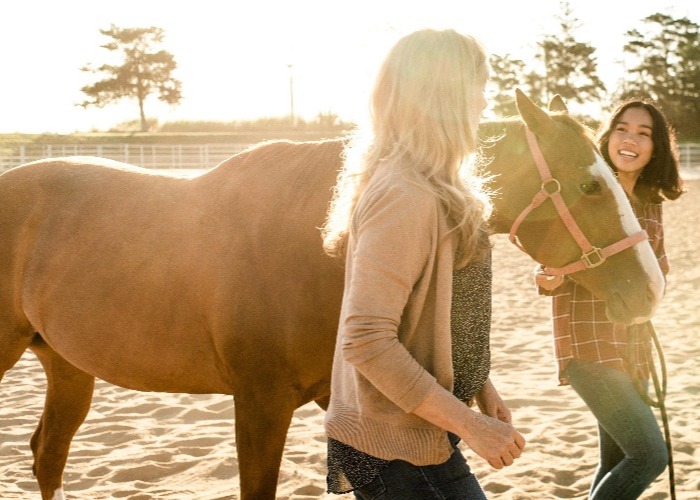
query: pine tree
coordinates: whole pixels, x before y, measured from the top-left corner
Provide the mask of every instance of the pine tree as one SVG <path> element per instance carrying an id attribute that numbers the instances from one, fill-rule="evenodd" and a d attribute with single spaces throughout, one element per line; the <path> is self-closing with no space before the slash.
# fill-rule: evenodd
<path id="1" fill-rule="evenodd" d="M 700 26 L 687 18 L 675 19 L 668 15 L 657 13 L 642 20 L 645 28 L 630 30 L 625 34 L 628 40 L 624 47 L 624 52 L 633 60 L 622 86 L 618 93 L 620 99 L 631 97 L 649 97 L 661 105 L 672 124 L 678 129 L 679 137 L 700 139 Z"/>
<path id="2" fill-rule="evenodd" d="M 557 93 L 568 102 L 572 101 L 584 103 L 594 100 L 599 100 L 605 91 L 605 86 L 597 75 L 597 63 L 594 54 L 596 49 L 589 44 L 577 41 L 575 37 L 575 32 L 579 27 L 579 21 L 575 18 L 571 7 L 568 2 L 561 2 L 561 14 L 557 18 L 559 22 L 560 32 L 548 35 L 538 44 L 540 51 L 537 56 L 543 64 L 545 73 L 544 77 L 545 97 L 546 102 Z"/>
<path id="3" fill-rule="evenodd" d="M 121 53 L 123 61 L 120 65 L 104 64 L 95 69 L 89 65 L 80 69 L 87 72 L 107 75 L 103 79 L 80 89 L 90 98 L 79 104 L 84 107 L 91 106 L 101 107 L 123 99 L 137 99 L 141 126 L 141 131 L 147 131 L 147 122 L 144 108 L 147 97 L 152 94 L 157 94 L 159 99 L 169 104 L 178 104 L 182 98 L 180 82 L 171 75 L 177 66 L 173 55 L 164 50 L 155 50 L 163 42 L 164 30 L 158 27 L 138 28 L 120 28 L 112 24 L 109 29 L 101 29 L 100 33 L 111 38 L 111 41 L 101 46 L 109 51 Z"/>

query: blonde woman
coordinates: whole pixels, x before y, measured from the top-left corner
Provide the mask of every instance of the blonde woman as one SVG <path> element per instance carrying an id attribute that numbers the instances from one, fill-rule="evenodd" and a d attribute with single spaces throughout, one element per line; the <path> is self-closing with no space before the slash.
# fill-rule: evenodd
<path id="1" fill-rule="evenodd" d="M 414 499 L 486 497 L 456 445 L 460 439 L 497 469 L 507 466 L 519 457 L 526 442 L 510 423 L 510 414 L 489 380 L 490 248 L 484 225 L 490 206 L 473 173 L 466 168 L 468 157 L 474 152 L 479 118 L 485 106 L 483 91 L 489 74 L 485 52 L 474 38 L 451 31 L 420 30 L 401 39 L 388 54 L 377 78 L 371 100 L 372 135 L 365 145 L 350 145 L 323 233 L 326 252 L 345 259 L 345 287 L 333 368 L 331 399 L 325 422 L 328 439 L 328 488 L 333 494 L 354 491 L 356 498 Z M 468 404 L 474 397 L 483 413 L 475 412 Z M 466 314 L 470 325 L 461 320 Z"/>

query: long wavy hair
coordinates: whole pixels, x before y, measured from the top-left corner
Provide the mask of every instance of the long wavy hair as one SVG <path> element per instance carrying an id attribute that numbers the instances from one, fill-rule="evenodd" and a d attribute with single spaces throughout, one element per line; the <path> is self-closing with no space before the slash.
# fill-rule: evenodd
<path id="1" fill-rule="evenodd" d="M 624 101 L 617 106 L 603 127 L 598 139 L 600 151 L 606 161 L 613 169 L 617 171 L 609 155 L 608 147 L 610 136 L 617 126 L 624 112 L 631 108 L 638 108 L 645 109 L 652 117 L 652 136 L 653 148 L 652 157 L 642 171 L 635 185 L 634 191 L 636 196 L 644 203 L 660 203 L 665 200 L 676 200 L 683 192 L 683 182 L 679 173 L 679 156 L 676 142 L 675 131 L 668 122 L 663 112 L 651 100 L 643 99 L 633 99 Z"/>
<path id="2" fill-rule="evenodd" d="M 333 256 L 344 257 L 349 225 L 354 209 L 370 178 L 379 165 L 386 162 L 411 181 L 431 192 L 440 200 L 453 231 L 458 233 L 455 267 L 461 267 L 484 256 L 489 243 L 484 237 L 485 221 L 491 210 L 490 201 L 470 160 L 477 147 L 476 133 L 480 119 L 483 87 L 488 77 L 488 64 L 485 52 L 477 40 L 452 30 L 439 31 L 426 29 L 405 36 L 392 48 L 380 69 L 371 98 L 371 133 L 368 139 L 359 132 L 349 143 L 322 234 L 326 253 Z"/>

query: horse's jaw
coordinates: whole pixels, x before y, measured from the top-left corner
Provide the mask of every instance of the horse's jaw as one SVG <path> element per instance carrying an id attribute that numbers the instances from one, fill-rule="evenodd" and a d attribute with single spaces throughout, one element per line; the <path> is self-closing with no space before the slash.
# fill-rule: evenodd
<path id="1" fill-rule="evenodd" d="M 604 295 L 589 284 L 581 282 L 598 297 L 605 301 L 607 317 L 614 323 L 630 325 L 643 323 L 653 317 L 665 293 L 665 279 L 650 245 L 646 242 L 635 245 L 634 249 L 639 267 L 634 266 L 630 269 L 618 266 L 614 269 L 606 271 L 607 277 L 612 282 L 607 286 L 608 292 Z M 579 281 L 583 281 L 586 277 L 581 276 Z M 589 271 L 594 273 L 598 269 L 593 269 Z"/>

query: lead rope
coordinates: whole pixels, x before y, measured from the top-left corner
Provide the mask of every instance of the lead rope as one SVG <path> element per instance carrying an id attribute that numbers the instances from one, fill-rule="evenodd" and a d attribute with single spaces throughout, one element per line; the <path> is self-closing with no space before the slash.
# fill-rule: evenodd
<path id="1" fill-rule="evenodd" d="M 661 370 L 661 384 L 660 382 L 653 359 L 648 360 L 649 368 L 657 400 L 653 400 L 648 394 L 639 378 L 634 377 L 634 383 L 638 393 L 646 403 L 655 408 L 659 408 L 662 420 L 669 463 L 668 467 L 670 496 L 671 500 L 676 500 L 675 489 L 675 478 L 671 435 L 669 422 L 665 404 L 665 400 L 667 391 L 667 373 L 665 360 L 662 347 L 652 323 L 648 321 L 650 336 L 652 340 L 659 359 L 659 363 Z M 628 348 L 633 351 L 630 360 L 635 361 L 637 354 L 635 349 L 635 342 L 631 341 Z M 637 338 L 639 324 L 637 328 L 633 328 L 634 333 L 633 336 Z"/>

